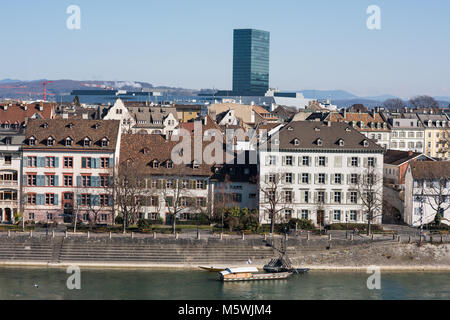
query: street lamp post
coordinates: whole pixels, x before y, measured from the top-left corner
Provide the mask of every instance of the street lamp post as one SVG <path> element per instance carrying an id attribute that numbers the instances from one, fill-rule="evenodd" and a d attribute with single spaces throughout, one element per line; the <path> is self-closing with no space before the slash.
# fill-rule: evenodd
<path id="1" fill-rule="evenodd" d="M 346 212 L 346 239 L 348 239 L 348 212 Z"/>
<path id="2" fill-rule="evenodd" d="M 46 225 L 46 236 L 48 236 L 48 220 L 49 222 L 48 217 L 49 217 L 48 214 L 48 210 L 46 213 L 46 222 L 47 220 Z"/>
<path id="3" fill-rule="evenodd" d="M 199 239 L 199 213 L 197 213 L 197 239 Z"/>

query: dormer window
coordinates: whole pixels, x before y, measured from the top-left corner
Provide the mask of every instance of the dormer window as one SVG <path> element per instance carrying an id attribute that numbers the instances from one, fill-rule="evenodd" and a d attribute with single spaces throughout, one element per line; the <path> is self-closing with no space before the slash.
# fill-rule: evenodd
<path id="1" fill-rule="evenodd" d="M 29 140 L 29 145 L 31 146 L 35 146 L 36 140 L 34 137 L 31 137 Z"/>
<path id="2" fill-rule="evenodd" d="M 73 129 L 74 125 L 73 123 L 70 123 L 66 126 L 70 129 Z"/>
<path id="3" fill-rule="evenodd" d="M 294 129 L 292 127 L 288 127 L 288 131 L 293 131 Z"/>
<path id="4" fill-rule="evenodd" d="M 11 145 L 12 143 L 12 138 L 10 137 L 6 137 L 5 140 L 4 139 L 6 145 Z"/>
<path id="5" fill-rule="evenodd" d="M 345 132 L 351 132 L 351 130 L 348 126 L 345 130 L 347 131 Z"/>
<path id="6" fill-rule="evenodd" d="M 295 140 L 294 138 L 294 145 L 296 146 L 300 145 L 300 140 L 296 138 Z"/>
<path id="7" fill-rule="evenodd" d="M 71 146 L 73 145 L 73 141 L 72 138 L 68 137 L 67 137 L 65 141 L 65 145 L 67 146 Z"/>
<path id="8" fill-rule="evenodd" d="M 47 146 L 53 146 L 54 145 L 54 141 L 53 137 L 49 137 L 47 140 Z"/>
<path id="9" fill-rule="evenodd" d="M 316 142 L 318 146 L 322 146 L 323 144 L 323 140 L 319 138 L 319 140 L 318 138 Z"/>
<path id="10" fill-rule="evenodd" d="M 159 168 L 159 161 L 158 160 L 154 160 L 152 165 L 154 169 L 155 168 Z"/>
<path id="11" fill-rule="evenodd" d="M 101 146 L 104 147 L 108 147 L 109 145 L 109 141 L 106 137 L 102 139 L 101 142 Z"/>
<path id="12" fill-rule="evenodd" d="M 368 147 L 369 145 L 369 144 L 368 140 L 363 140 L 363 145 L 364 147 Z"/>
<path id="13" fill-rule="evenodd" d="M 339 139 L 338 142 L 339 146 L 343 147 L 345 144 L 344 140 L 343 139 Z"/>
<path id="14" fill-rule="evenodd" d="M 48 123 L 44 123 L 43 126 L 43 128 L 48 128 Z"/>
<path id="15" fill-rule="evenodd" d="M 97 122 L 94 126 L 94 130 L 95 128 L 97 130 L 100 126 L 99 122 L 98 124 Z"/>
<path id="16" fill-rule="evenodd" d="M 196 160 L 194 160 L 193 163 L 193 167 L 194 169 L 198 169 L 199 167 L 199 162 Z"/>
<path id="17" fill-rule="evenodd" d="M 145 148 L 142 150 L 143 154 L 148 155 L 150 154 L 150 150 L 147 148 Z"/>
<path id="18" fill-rule="evenodd" d="M 173 161 L 169 160 L 166 162 L 167 169 L 168 168 L 170 169 L 173 168 Z"/>
<path id="19" fill-rule="evenodd" d="M 85 147 L 89 147 L 91 145 L 91 141 L 87 136 L 83 141 L 83 146 Z"/>

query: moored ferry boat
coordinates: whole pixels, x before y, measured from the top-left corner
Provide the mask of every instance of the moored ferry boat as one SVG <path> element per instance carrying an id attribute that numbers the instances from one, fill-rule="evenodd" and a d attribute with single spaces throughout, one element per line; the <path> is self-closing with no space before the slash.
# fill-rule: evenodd
<path id="1" fill-rule="evenodd" d="M 223 271 L 219 272 L 219 280 L 226 282 L 235 281 L 245 281 L 266 280 L 273 280 L 286 279 L 293 274 L 289 272 L 279 273 L 259 273 L 258 269 L 253 267 L 246 267 L 244 268 L 228 268 Z"/>

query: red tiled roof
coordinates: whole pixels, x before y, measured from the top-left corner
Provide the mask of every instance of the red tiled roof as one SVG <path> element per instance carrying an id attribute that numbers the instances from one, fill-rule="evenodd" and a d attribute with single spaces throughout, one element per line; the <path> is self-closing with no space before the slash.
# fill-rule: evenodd
<path id="1" fill-rule="evenodd" d="M 40 103 L 26 104 L 18 104 L 16 103 L 12 104 L 4 103 L 0 105 L 0 124 L 7 123 L 11 124 L 15 123 L 19 124 L 23 124 L 27 118 L 29 119 L 33 118 L 50 119 L 54 118 L 54 103 L 42 103 L 43 110 L 41 112 L 39 108 L 41 104 Z"/>

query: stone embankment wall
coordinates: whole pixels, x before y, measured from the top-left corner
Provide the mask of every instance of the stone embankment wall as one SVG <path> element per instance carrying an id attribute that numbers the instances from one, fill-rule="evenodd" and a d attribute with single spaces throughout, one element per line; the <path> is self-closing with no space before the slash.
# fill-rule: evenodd
<path id="1" fill-rule="evenodd" d="M 24 236 L 6 237 L 2 236 L 0 240 L 0 265 L 23 265 L 62 266 L 73 265 L 99 267 L 196 267 L 200 265 L 244 266 L 250 258 L 254 266 L 261 267 L 273 257 L 278 256 L 278 251 L 271 247 L 268 241 L 261 239 L 204 239 L 200 240 L 188 239 L 117 238 L 100 238 L 28 237 Z M 372 265 L 396 269 L 450 269 L 450 244 L 416 244 L 400 243 L 396 240 L 372 240 L 368 239 L 357 241 L 323 239 L 289 239 L 287 245 L 287 253 L 295 265 L 315 269 L 331 269 L 362 268 Z M 274 244 L 279 247 L 279 239 Z"/>

